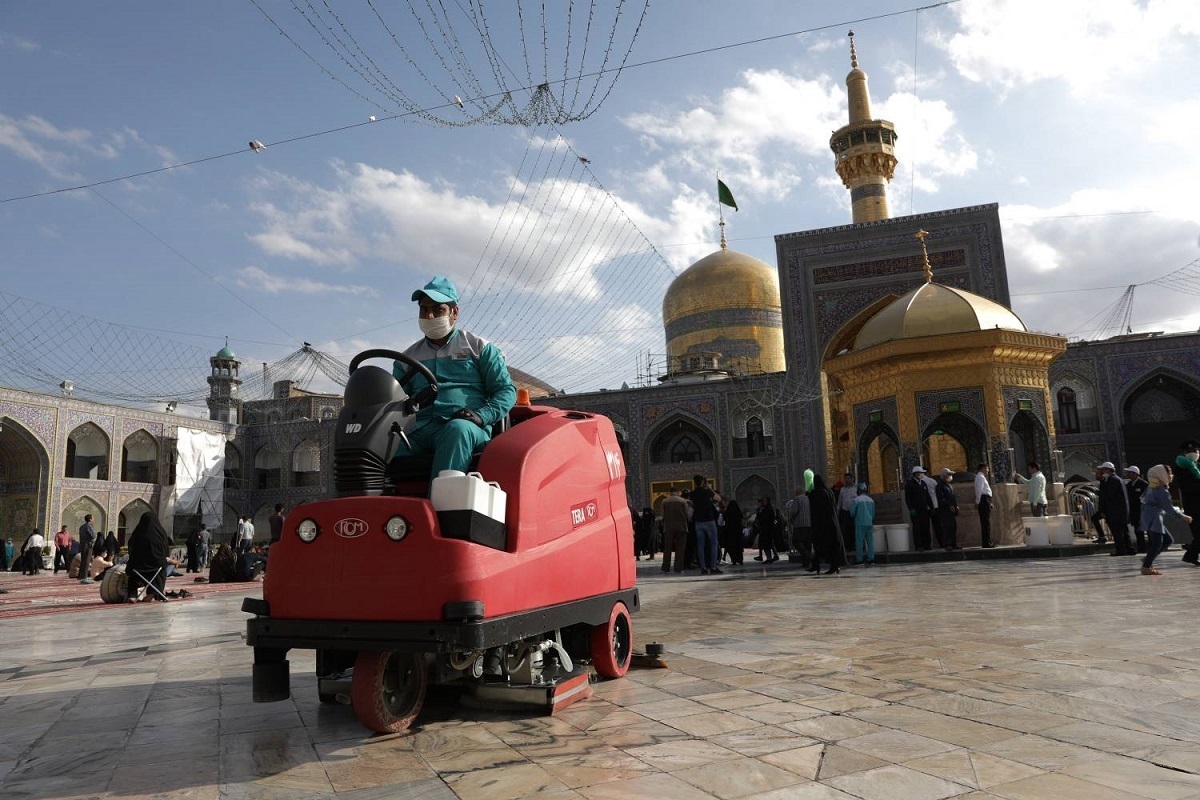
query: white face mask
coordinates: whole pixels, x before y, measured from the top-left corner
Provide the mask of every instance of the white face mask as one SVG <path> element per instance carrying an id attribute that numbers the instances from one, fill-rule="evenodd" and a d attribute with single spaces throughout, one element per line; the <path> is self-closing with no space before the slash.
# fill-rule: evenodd
<path id="1" fill-rule="evenodd" d="M 1200 452 L 1190 452 L 1186 454 L 1187 458 L 1193 462 L 1197 462 L 1200 457 Z"/>
<path id="2" fill-rule="evenodd" d="M 453 324 L 448 313 L 446 315 L 429 319 L 420 317 L 418 321 L 421 332 L 428 338 L 432 340 L 439 340 L 448 336 L 453 329 Z"/>

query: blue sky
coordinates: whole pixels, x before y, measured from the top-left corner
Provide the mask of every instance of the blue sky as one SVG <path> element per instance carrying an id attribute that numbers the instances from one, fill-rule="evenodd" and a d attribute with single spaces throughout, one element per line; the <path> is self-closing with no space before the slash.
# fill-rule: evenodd
<path id="1" fill-rule="evenodd" d="M 847 21 L 912 9 L 904 2 L 652 1 L 630 55 L 630 63 L 830 25 L 826 30 L 627 69 L 594 115 L 552 129 L 497 125 L 444 126 L 388 117 L 398 104 L 347 69 L 287 1 L 259 0 L 260 8 L 353 92 L 315 66 L 248 0 L 180 4 L 41 1 L 0 8 L 0 199 L 43 192 L 221 154 L 235 155 L 127 181 L 0 204 L 4 292 L 91 317 L 215 352 L 225 337 L 248 362 L 275 361 L 307 341 L 344 359 L 370 345 L 402 348 L 418 336 L 410 292 L 434 273 L 451 274 L 464 292 L 463 325 L 502 344 L 512 363 L 573 392 L 635 380 L 637 353 L 663 353 L 660 300 L 672 276 L 717 247 L 715 175 L 719 169 L 742 209 L 727 215 L 730 246 L 774 264 L 774 234 L 849 223 L 849 199 L 833 171 L 828 134 L 846 120 Z M 900 165 L 889 192 L 893 215 L 999 201 L 1015 311 L 1034 329 L 1067 334 L 1087 332 L 1087 320 L 1119 297 L 1121 290 L 1059 291 L 1147 282 L 1185 267 L 1200 257 L 1200 156 L 1193 137 L 1200 124 L 1200 23 L 1188 1 L 966 0 L 946 6 L 852 23 L 876 116 L 896 123 Z M 434 112 L 453 122 L 470 120 L 479 88 L 497 86 L 467 17 L 459 19 L 460 51 L 480 83 L 445 78 L 432 50 L 410 49 L 416 66 L 401 57 L 365 0 L 330 4 L 387 78 L 420 105 L 446 105 L 437 93 L 466 100 Z M 1137 289 L 1133 330 L 1196 330 L 1200 316 L 1179 280 Z M 495 53 L 526 82 L 511 3 L 487 7 Z M 562 17 L 549 19 L 545 78 L 562 79 L 569 61 Z M 376 3 L 399 37 L 415 35 L 407 3 Z M 605 47 L 613 9 L 598 2 L 589 59 Z M 627 2 L 614 41 L 622 53 L 642 4 Z M 527 38 L 531 75 L 542 80 L 540 28 Z M 581 16 L 576 16 L 570 53 L 581 54 Z M 284 144 L 291 138 L 343 127 L 348 129 Z M 259 154 L 246 148 L 251 138 L 269 145 Z"/>

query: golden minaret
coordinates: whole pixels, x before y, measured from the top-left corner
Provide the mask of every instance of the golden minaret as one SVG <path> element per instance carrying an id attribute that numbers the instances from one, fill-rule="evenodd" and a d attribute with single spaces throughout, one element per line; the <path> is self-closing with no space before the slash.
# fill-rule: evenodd
<path id="1" fill-rule="evenodd" d="M 896 135 L 893 122 L 871 119 L 869 94 L 867 87 L 867 76 L 858 66 L 853 31 L 849 31 L 851 68 L 846 79 L 849 109 L 849 123 L 832 134 L 829 144 L 836 158 L 836 171 L 851 194 L 853 222 L 860 223 L 890 218 L 885 185 L 893 176 L 897 161 L 894 154 Z"/>

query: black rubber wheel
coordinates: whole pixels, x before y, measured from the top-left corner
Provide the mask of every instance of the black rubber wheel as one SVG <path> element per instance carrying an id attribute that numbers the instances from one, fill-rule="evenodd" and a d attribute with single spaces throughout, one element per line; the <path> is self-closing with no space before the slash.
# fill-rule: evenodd
<path id="1" fill-rule="evenodd" d="M 352 680 L 352 701 L 355 714 L 365 726 L 379 733 L 395 733 L 407 729 L 421 709 L 428 686 L 428 672 L 423 653 L 384 652 L 380 653 L 363 651 L 358 654 Z"/>

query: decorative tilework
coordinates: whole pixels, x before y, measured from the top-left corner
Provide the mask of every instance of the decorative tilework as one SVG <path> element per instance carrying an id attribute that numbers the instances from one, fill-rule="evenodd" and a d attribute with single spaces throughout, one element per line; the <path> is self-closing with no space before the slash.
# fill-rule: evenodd
<path id="1" fill-rule="evenodd" d="M 1011 482 L 1012 476 L 1011 458 L 1007 439 L 1002 436 L 993 436 L 991 440 L 991 450 L 990 455 L 992 476 L 995 482 L 1004 483 Z"/>
<path id="2" fill-rule="evenodd" d="M 899 431 L 898 413 L 895 397 L 891 397 L 855 405 L 854 410 L 855 433 L 860 439 L 871 423 L 870 416 L 872 412 L 880 412 L 880 422 L 887 426 L 894 435 Z"/>
<path id="3" fill-rule="evenodd" d="M 1014 417 L 1020 410 L 1018 400 L 1030 400 L 1033 408 L 1028 409 L 1039 421 L 1044 429 L 1048 431 L 1044 391 L 1038 387 L 1024 387 L 1002 386 L 1002 395 L 1005 406 L 1006 424 L 1010 428 Z"/>
<path id="4" fill-rule="evenodd" d="M 114 417 L 86 410 L 68 409 L 66 417 L 67 430 L 68 434 L 84 423 L 91 422 L 98 426 L 112 441 L 114 429 Z"/>
<path id="5" fill-rule="evenodd" d="M 0 416 L 8 417 L 17 421 L 25 428 L 31 432 L 48 452 L 52 450 L 55 437 L 55 430 L 58 414 L 58 409 L 51 406 L 37 405 L 0 400 Z"/>
<path id="6" fill-rule="evenodd" d="M 642 414 L 648 428 L 677 413 L 693 416 L 711 426 L 715 424 L 715 412 L 716 404 L 710 395 L 703 398 L 684 398 L 669 400 L 664 402 L 647 404 L 642 407 Z"/>
<path id="7" fill-rule="evenodd" d="M 978 424 L 979 428 L 986 432 L 987 428 L 982 389 L 978 387 L 965 387 L 917 394 L 918 430 L 924 431 L 927 425 L 939 416 L 939 404 L 955 401 L 960 404 L 960 413 Z"/>
<path id="8" fill-rule="evenodd" d="M 884 259 L 877 259 L 842 265 L 816 268 L 812 271 L 814 285 L 818 285 L 878 277 L 905 275 L 923 280 L 924 274 L 924 258 L 919 252 L 915 254 Z M 936 275 L 941 270 L 964 267 L 966 263 L 966 252 L 963 248 L 937 252 L 931 251 L 928 257 Z"/>
<path id="9" fill-rule="evenodd" d="M 161 439 L 164 426 L 160 423 L 137 418 L 122 418 L 121 424 L 122 441 L 138 429 L 144 429 L 157 439 Z"/>

